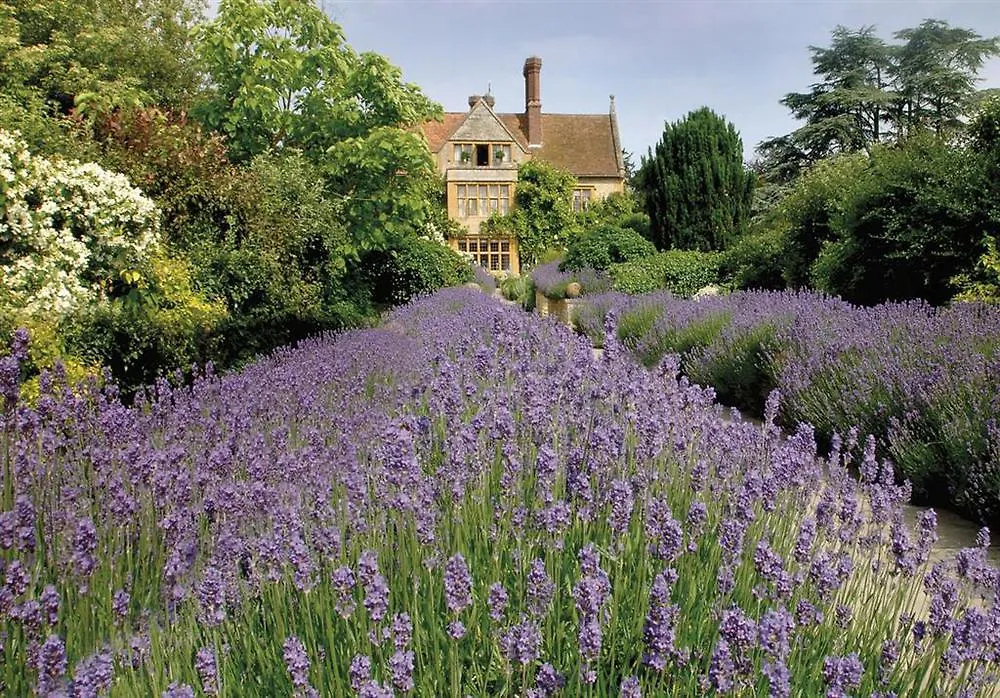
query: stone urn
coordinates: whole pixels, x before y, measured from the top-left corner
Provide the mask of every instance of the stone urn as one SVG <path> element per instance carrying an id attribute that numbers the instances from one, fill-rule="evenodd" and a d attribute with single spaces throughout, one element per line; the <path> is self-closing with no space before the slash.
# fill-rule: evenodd
<path id="1" fill-rule="evenodd" d="M 565 294 L 567 298 L 578 298 L 581 293 L 581 286 L 579 282 L 572 282 L 567 285 Z"/>

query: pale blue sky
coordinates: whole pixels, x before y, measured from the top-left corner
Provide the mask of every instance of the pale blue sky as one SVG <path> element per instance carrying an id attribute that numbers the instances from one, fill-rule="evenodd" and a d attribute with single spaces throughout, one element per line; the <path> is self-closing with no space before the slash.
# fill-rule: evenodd
<path id="1" fill-rule="evenodd" d="M 700 2 L 680 0 L 641 1 L 485 0 L 326 0 L 320 4 L 344 29 L 348 43 L 357 50 L 381 52 L 402 69 L 405 79 L 421 86 L 425 93 L 449 111 L 466 110 L 468 96 L 492 88 L 498 111 L 521 112 L 524 106 L 523 61 L 532 54 L 542 57 L 541 92 L 543 112 L 606 113 L 610 94 L 615 94 L 623 145 L 639 158 L 660 136 L 665 121 L 672 121 L 701 106 L 708 106 L 730 119 L 741 133 L 747 155 L 760 140 L 792 131 L 796 126 L 779 100 L 790 91 L 806 91 L 813 80 L 808 45 L 828 46 L 831 31 L 840 23 L 852 29 L 872 24 L 885 39 L 898 30 L 918 25 L 925 18 L 943 19 L 986 36 L 1000 35 L 1000 0 L 818 1 L 737 0 Z M 982 70 L 980 88 L 1000 87 L 1000 60 L 993 60 Z"/>

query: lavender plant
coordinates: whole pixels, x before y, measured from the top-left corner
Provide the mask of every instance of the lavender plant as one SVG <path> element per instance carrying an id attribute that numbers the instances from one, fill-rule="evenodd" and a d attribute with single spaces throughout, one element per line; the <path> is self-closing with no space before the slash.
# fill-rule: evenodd
<path id="1" fill-rule="evenodd" d="M 836 298 L 808 292 L 745 292 L 694 301 L 656 293 L 634 299 L 616 295 L 593 299 L 593 308 L 580 310 L 578 328 L 598 343 L 604 343 L 603 328 L 597 318 L 613 313 L 618 340 L 647 366 L 654 367 L 669 353 L 679 354 L 682 373 L 693 381 L 714 388 L 720 400 L 760 417 L 769 391 L 779 389 L 783 398 L 779 420 L 792 429 L 799 421 L 812 424 L 822 445 L 854 428 L 877 437 L 877 452 L 896 463 L 898 479 L 909 478 L 919 502 L 946 505 L 984 523 L 1000 523 L 1000 397 L 1000 312 L 995 307 L 967 302 L 938 310 L 920 302 L 886 304 L 869 308 L 853 306 Z"/>
<path id="2" fill-rule="evenodd" d="M 763 427 L 727 419 L 709 391 L 678 377 L 678 362 L 668 358 L 651 373 L 619 350 L 612 335 L 601 360 L 585 338 L 467 289 L 452 289 L 415 301 L 393 313 L 384 327 L 323 337 L 280 351 L 234 375 L 215 376 L 209 367 L 185 388 L 161 380 L 129 409 L 118 402 L 113 386 L 69 390 L 60 374 L 47 375 L 34 408 L 19 400 L 19 350 L 0 362 L 2 413 L 0 512 L 0 617 L 3 695 L 462 696 L 923 695 L 935 691 L 988 696 L 1000 659 L 1000 578 L 985 556 L 988 536 L 950 562 L 929 565 L 934 518 L 910 528 L 899 510 L 909 488 L 897 486 L 870 439 L 846 439 L 820 459 L 812 431 L 803 426 L 786 438 L 773 424 L 780 402 L 773 394 Z"/>

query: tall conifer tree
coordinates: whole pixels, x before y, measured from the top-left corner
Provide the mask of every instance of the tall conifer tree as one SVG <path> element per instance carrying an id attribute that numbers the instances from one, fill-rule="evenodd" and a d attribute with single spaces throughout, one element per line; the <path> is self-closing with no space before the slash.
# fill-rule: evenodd
<path id="1" fill-rule="evenodd" d="M 660 141 L 643 159 L 636 177 L 636 185 L 643 197 L 651 220 L 650 238 L 659 249 L 679 248 L 683 249 L 722 250 L 745 231 L 750 214 L 754 176 L 744 165 L 742 141 L 734 126 L 708 108 L 704 107 L 688 114 L 685 118 L 666 126 Z"/>

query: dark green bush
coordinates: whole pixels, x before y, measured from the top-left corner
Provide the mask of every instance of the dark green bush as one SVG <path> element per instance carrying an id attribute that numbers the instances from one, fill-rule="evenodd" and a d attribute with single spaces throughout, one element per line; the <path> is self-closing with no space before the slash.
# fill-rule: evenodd
<path id="1" fill-rule="evenodd" d="M 718 282 L 721 258 L 718 253 L 683 250 L 673 250 L 627 262 L 612 265 L 609 270 L 614 284 L 614 289 L 629 294 L 638 295 L 658 290 L 667 290 L 678 296 L 691 296 L 701 288 Z"/>
<path id="2" fill-rule="evenodd" d="M 395 246 L 387 250 L 371 252 L 365 256 L 363 262 L 371 287 L 373 301 L 380 304 L 402 304 L 416 296 L 442 288 L 456 285 L 475 280 L 473 270 L 463 257 L 447 246 L 423 238 L 411 237 L 399 241 Z"/>
<path id="3" fill-rule="evenodd" d="M 570 242 L 565 258 L 559 268 L 564 270 L 588 268 L 606 270 L 613 264 L 631 261 L 656 254 L 655 246 L 632 229 L 608 225 L 604 225 L 584 232 Z"/>
<path id="4" fill-rule="evenodd" d="M 720 273 L 736 290 L 780 290 L 785 288 L 783 269 L 782 233 L 777 230 L 766 230 L 742 237 L 734 246 L 724 252 L 721 258 Z"/>

